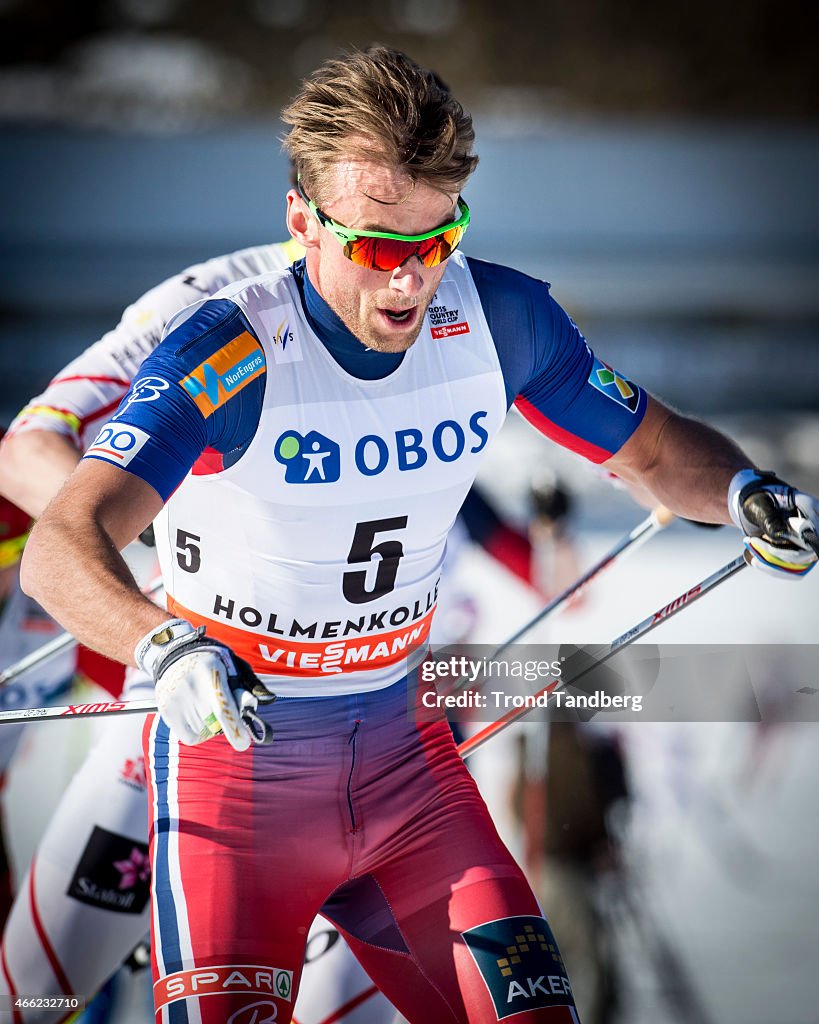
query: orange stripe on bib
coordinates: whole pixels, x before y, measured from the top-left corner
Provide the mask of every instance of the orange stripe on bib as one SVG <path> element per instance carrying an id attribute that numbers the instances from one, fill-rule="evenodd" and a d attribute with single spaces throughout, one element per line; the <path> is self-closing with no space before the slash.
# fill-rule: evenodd
<path id="1" fill-rule="evenodd" d="M 184 607 L 168 594 L 167 607 L 170 615 L 185 619 L 196 626 L 204 625 L 208 635 L 223 642 L 248 663 L 257 674 L 305 678 L 387 668 L 405 660 L 414 648 L 426 644 L 435 608 L 413 623 L 393 630 L 374 633 L 369 635 L 323 641 L 304 642 L 238 628 L 204 616 Z"/>

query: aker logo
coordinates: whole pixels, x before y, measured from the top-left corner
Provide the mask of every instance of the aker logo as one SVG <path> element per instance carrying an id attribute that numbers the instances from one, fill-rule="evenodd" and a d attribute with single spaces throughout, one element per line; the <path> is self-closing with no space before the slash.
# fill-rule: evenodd
<path id="1" fill-rule="evenodd" d="M 236 994 L 274 997 L 287 1002 L 291 1002 L 293 973 L 289 970 L 261 965 L 234 964 L 230 965 L 207 966 L 176 972 L 161 979 L 154 985 L 154 997 L 156 1010 L 179 999 L 216 994 Z M 258 1021 L 275 1019 L 275 1013 L 271 1016 L 259 1016 Z M 238 1019 L 252 1021 L 252 1017 Z"/>
<path id="2" fill-rule="evenodd" d="M 430 332 L 433 339 L 440 339 L 457 335 L 470 333 L 470 327 L 462 312 L 462 304 L 460 295 L 456 284 L 451 281 L 440 285 L 431 302 L 427 312 L 430 328 Z"/>
<path id="3" fill-rule="evenodd" d="M 336 442 L 315 430 L 303 435 L 294 430 L 290 430 L 283 433 L 275 442 L 274 453 L 278 462 L 285 466 L 285 482 L 294 484 L 327 483 L 338 481 L 340 477 L 340 447 Z"/>
<path id="4" fill-rule="evenodd" d="M 640 400 L 640 392 L 638 388 L 602 361 L 595 357 L 588 381 L 593 387 L 612 400 L 625 407 L 634 414 L 637 410 Z"/>
<path id="5" fill-rule="evenodd" d="M 96 457 L 122 467 L 127 466 L 150 438 L 149 434 L 137 427 L 126 425 L 119 425 L 109 421 L 101 430 L 86 452 L 84 457 Z"/>
<path id="6" fill-rule="evenodd" d="M 179 382 L 192 398 L 206 419 L 249 383 L 265 372 L 265 358 L 259 343 L 252 335 L 245 331 L 221 348 Z"/>
<path id="7" fill-rule="evenodd" d="M 148 902 L 150 886 L 150 864 L 147 845 L 96 826 L 87 842 L 66 894 L 81 902 L 117 913 L 140 914 Z"/>
<path id="8" fill-rule="evenodd" d="M 574 1003 L 563 963 L 552 934 L 545 920 L 534 916 L 520 916 L 495 920 L 461 933 L 493 1000 L 498 1021 L 526 1010 L 558 1006 L 573 1007 Z"/>

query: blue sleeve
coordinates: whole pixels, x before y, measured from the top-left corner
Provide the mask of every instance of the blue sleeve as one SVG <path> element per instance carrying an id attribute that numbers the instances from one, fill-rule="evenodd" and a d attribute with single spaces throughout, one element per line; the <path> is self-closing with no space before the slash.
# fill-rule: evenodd
<path id="1" fill-rule="evenodd" d="M 141 366 L 114 416 L 102 429 L 84 456 L 110 462 L 147 481 L 166 501 L 191 470 L 197 475 L 218 472 L 237 461 L 252 440 L 259 422 L 265 383 L 266 363 L 262 346 L 242 311 L 231 300 L 210 300 L 202 304 L 192 315 L 169 334 Z"/>
<path id="2" fill-rule="evenodd" d="M 646 410 L 647 393 L 597 358 L 572 320 L 550 295 L 549 286 L 514 270 L 469 258 L 468 263 L 497 349 L 508 399 L 540 431 L 558 443 L 600 464 L 620 449 L 640 423 Z"/>

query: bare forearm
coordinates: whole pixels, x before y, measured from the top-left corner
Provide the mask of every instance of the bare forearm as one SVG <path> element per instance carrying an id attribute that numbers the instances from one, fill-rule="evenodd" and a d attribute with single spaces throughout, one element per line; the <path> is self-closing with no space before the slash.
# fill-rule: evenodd
<path id="1" fill-rule="evenodd" d="M 710 426 L 672 412 L 655 402 L 649 413 L 654 421 L 646 435 L 651 438 L 650 443 L 637 444 L 629 451 L 630 443 L 606 464 L 627 482 L 632 482 L 648 489 L 658 501 L 678 515 L 703 522 L 730 523 L 727 496 L 729 483 L 738 470 L 753 465 L 752 461 L 733 441 Z"/>
<path id="2" fill-rule="evenodd" d="M 38 518 L 77 465 L 80 455 L 68 437 L 54 432 L 36 430 L 13 435 L 5 440 L 0 449 L 0 492 L 34 518 Z"/>
<path id="3" fill-rule="evenodd" d="M 141 517 L 128 523 L 126 513 L 119 511 L 114 519 L 118 529 L 108 527 L 104 517 L 92 519 L 79 515 L 72 501 L 71 480 L 49 507 L 34 529 L 25 550 L 21 570 L 22 588 L 33 597 L 69 631 L 87 646 L 125 664 L 133 664 L 133 647 L 144 634 L 167 619 L 167 612 L 150 601 L 141 594 L 119 551 L 144 524 Z"/>

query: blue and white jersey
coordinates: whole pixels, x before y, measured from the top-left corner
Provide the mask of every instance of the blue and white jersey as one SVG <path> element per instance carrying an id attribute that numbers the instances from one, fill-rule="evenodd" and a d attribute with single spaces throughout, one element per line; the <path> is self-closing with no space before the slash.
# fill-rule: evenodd
<path id="1" fill-rule="evenodd" d="M 449 261 L 416 343 L 404 354 L 383 356 L 388 373 L 374 379 L 355 374 L 355 359 L 338 358 L 347 340 L 333 336 L 339 326 L 325 306 L 324 322 L 309 313 L 317 298 L 301 267 L 238 283 L 179 317 L 167 338 L 143 365 L 123 403 L 85 455 L 118 465 L 150 483 L 167 502 L 155 530 L 170 609 L 226 642 L 281 694 L 345 693 L 389 685 L 405 674 L 407 653 L 425 642 L 435 604 L 446 539 L 491 437 L 497 432 L 512 401 L 544 432 L 601 463 L 630 436 L 645 412 L 645 394 L 596 360 L 575 326 L 549 295 L 547 286 L 504 268 L 470 261 L 458 252 Z"/>

